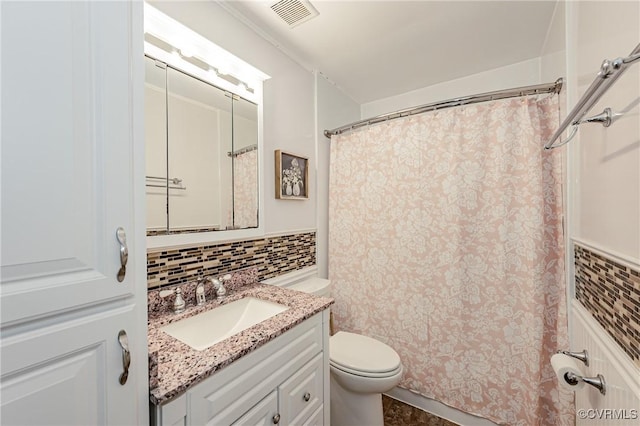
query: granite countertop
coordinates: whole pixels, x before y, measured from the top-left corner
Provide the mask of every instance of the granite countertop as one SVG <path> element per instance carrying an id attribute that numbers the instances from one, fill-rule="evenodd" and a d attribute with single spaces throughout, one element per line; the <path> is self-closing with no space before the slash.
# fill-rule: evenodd
<path id="1" fill-rule="evenodd" d="M 277 337 L 296 325 L 327 308 L 333 303 L 333 299 L 313 295 L 276 286 L 256 283 L 247 285 L 233 291 L 221 302 L 212 299 L 202 306 L 187 305 L 186 311 L 177 315 L 171 312 L 150 312 L 148 326 L 150 382 L 150 400 L 155 404 L 163 404 L 187 390 L 190 386 L 203 380 L 238 359 Z M 251 327 L 202 351 L 196 350 L 160 330 L 165 325 L 187 318 L 247 296 L 250 296 L 286 305 L 289 309 L 269 319 Z"/>

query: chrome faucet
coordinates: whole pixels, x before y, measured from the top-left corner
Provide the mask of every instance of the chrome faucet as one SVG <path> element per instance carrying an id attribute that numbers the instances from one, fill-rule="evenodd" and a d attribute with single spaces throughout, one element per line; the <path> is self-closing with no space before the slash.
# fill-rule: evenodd
<path id="1" fill-rule="evenodd" d="M 217 300 L 223 300 L 226 294 L 226 290 L 223 284 L 224 280 L 230 279 L 230 275 L 226 275 L 219 279 L 208 276 L 199 276 L 197 280 L 196 295 L 196 300 L 198 305 L 202 305 L 206 302 L 205 295 L 205 283 L 210 282 L 216 294 Z"/>
<path id="2" fill-rule="evenodd" d="M 207 279 L 201 276 L 199 276 L 195 293 L 196 293 L 196 301 L 198 306 L 204 305 L 206 302 L 205 288 L 204 285 L 206 283 Z"/>
<path id="3" fill-rule="evenodd" d="M 220 279 L 208 277 L 211 282 L 215 290 L 216 294 L 217 300 L 222 300 L 224 299 L 226 294 L 226 290 L 223 284 L 224 278 L 224 276 L 221 281 Z"/>

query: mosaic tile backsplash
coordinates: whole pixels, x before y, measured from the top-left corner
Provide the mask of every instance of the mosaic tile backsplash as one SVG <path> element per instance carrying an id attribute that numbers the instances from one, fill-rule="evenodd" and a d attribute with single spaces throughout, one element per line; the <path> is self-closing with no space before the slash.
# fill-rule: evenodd
<path id="1" fill-rule="evenodd" d="M 224 243 L 212 245 L 185 247 L 177 249 L 148 251 L 147 256 L 147 283 L 149 289 L 169 286 L 194 280 L 200 275 L 220 275 L 256 267 L 259 281 L 277 276 L 284 273 L 316 265 L 316 232 L 308 232 Z"/>
<path id="2" fill-rule="evenodd" d="M 621 264 L 607 257 L 579 245 L 575 243 L 575 254 L 576 298 L 612 337 L 639 368 L 640 366 L 640 271 Z"/>

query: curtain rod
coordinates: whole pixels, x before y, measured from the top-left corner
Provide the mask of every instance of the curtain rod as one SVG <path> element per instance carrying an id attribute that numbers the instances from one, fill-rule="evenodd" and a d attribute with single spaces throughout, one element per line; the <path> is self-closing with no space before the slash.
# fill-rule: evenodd
<path id="1" fill-rule="evenodd" d="M 358 121 L 330 130 L 324 130 L 325 137 L 329 138 L 333 135 L 337 135 L 347 131 L 374 124 L 390 120 L 423 113 L 430 111 L 464 105 L 509 98 L 548 93 L 560 93 L 563 83 L 563 79 L 559 78 L 553 83 L 534 85 L 496 91 L 445 100 L 393 112 Z"/>

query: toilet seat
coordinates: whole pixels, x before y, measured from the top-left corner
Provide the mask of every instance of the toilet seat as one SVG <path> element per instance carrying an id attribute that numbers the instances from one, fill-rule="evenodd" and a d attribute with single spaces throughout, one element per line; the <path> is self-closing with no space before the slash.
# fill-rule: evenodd
<path id="1" fill-rule="evenodd" d="M 396 375 L 402 368 L 399 355 L 390 347 L 382 342 L 372 338 L 358 334 L 340 331 L 330 338 L 330 365 L 344 372 L 362 377 L 383 378 Z"/>
<path id="2" fill-rule="evenodd" d="M 379 373 L 364 372 L 354 369 L 350 369 L 340 365 L 334 363 L 330 361 L 330 367 L 352 375 L 367 378 L 385 378 L 394 376 L 402 371 L 402 367 L 398 366 L 395 370 Z"/>

